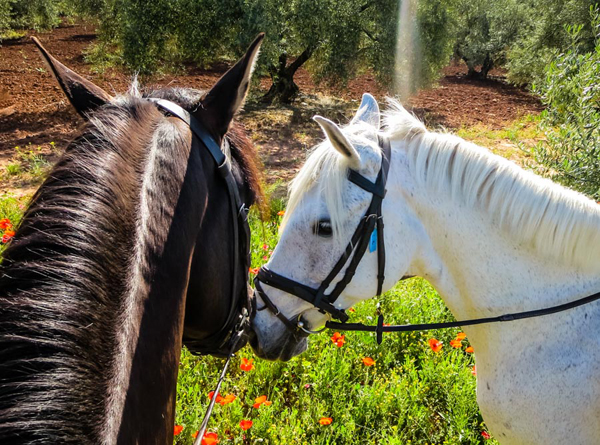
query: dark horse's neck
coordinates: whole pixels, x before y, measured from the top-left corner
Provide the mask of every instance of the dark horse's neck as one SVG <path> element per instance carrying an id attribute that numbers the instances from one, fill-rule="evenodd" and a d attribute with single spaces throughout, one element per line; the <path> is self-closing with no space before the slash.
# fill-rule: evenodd
<path id="1" fill-rule="evenodd" d="M 0 279 L 0 435 L 3 443 L 164 443 L 172 439 L 177 375 L 183 326 L 185 295 L 194 243 L 207 207 L 215 168 L 207 154 L 191 149 L 191 135 L 180 120 L 164 117 L 152 103 L 134 98 L 122 104 L 109 107 L 91 121 L 83 136 L 74 141 L 35 196 L 10 247 L 5 252 Z"/>

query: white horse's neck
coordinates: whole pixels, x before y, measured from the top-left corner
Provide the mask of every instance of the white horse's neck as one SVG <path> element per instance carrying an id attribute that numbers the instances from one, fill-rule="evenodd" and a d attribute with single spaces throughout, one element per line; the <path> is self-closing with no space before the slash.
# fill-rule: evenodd
<path id="1" fill-rule="evenodd" d="M 554 233 L 554 239 L 547 239 L 547 243 L 564 244 L 569 240 L 577 244 L 577 240 L 569 238 L 569 233 L 556 233 L 566 227 L 557 215 L 546 221 L 544 212 L 539 216 L 527 214 L 541 205 L 535 199 L 544 200 L 544 208 L 559 212 L 547 203 L 548 198 L 538 191 L 523 190 L 528 187 L 542 188 L 549 184 L 509 166 L 492 155 L 478 151 L 473 157 L 468 151 L 474 147 L 463 147 L 463 151 L 450 156 L 451 165 L 435 166 L 441 157 L 432 147 L 414 147 L 397 141 L 394 151 L 391 176 L 388 185 L 388 197 L 396 196 L 401 202 L 389 203 L 390 207 L 409 207 L 422 228 L 421 247 L 408 273 L 426 277 L 436 288 L 457 319 L 463 319 L 501 315 L 507 313 L 539 309 L 571 301 L 600 291 L 600 262 L 591 258 L 592 263 L 582 267 L 580 253 L 572 249 L 572 258 L 562 258 L 557 252 L 570 249 L 565 245 L 544 245 L 535 228 L 527 226 L 534 219 L 537 223 L 537 230 Z M 579 246 L 585 256 L 594 251 L 600 252 L 600 238 L 590 227 L 600 227 L 600 212 L 595 204 L 571 193 L 554 186 L 550 199 L 566 200 L 565 211 L 572 207 L 582 214 L 569 219 L 568 227 L 591 242 L 598 241 L 595 246 Z M 516 193 L 530 198 L 531 202 L 520 207 L 511 202 Z M 484 173 L 482 179 L 467 169 L 479 168 L 477 164 L 486 168 L 492 174 Z M 510 175 L 517 175 L 508 186 L 499 176 L 505 174 L 508 167 Z M 498 207 L 503 212 L 521 212 L 521 215 L 498 214 Z M 459 166 L 462 161 L 476 164 L 467 168 Z M 460 175 L 461 184 L 457 184 L 453 174 Z M 479 187 L 480 190 L 464 190 L 465 187 Z M 426 181 L 435 181 L 436 185 L 428 186 Z M 519 218 L 528 223 L 518 224 Z M 448 171 L 446 178 L 439 177 Z M 490 199 L 495 207 L 490 209 Z M 571 207 L 568 199 L 574 199 Z M 496 190 L 503 186 L 507 190 Z M 418 159 L 427 155 L 428 159 Z"/>

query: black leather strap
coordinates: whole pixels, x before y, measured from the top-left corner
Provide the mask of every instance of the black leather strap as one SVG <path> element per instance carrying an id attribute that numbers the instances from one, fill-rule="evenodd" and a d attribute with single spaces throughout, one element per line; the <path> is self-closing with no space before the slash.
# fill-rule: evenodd
<path id="1" fill-rule="evenodd" d="M 249 299 L 243 300 L 234 291 L 238 289 L 241 279 L 245 284 L 248 280 L 248 270 L 250 263 L 250 231 L 247 219 L 247 207 L 242 203 L 237 184 L 231 170 L 231 165 L 221 147 L 202 125 L 187 111 L 178 105 L 168 100 L 153 98 L 147 99 L 164 111 L 186 123 L 194 135 L 208 151 L 215 162 L 218 170 L 225 182 L 229 198 L 231 218 L 233 229 L 233 243 L 232 270 L 234 271 L 232 281 L 232 294 L 229 312 L 225 323 L 218 331 L 201 340 L 184 339 L 185 343 L 192 352 L 200 354 L 211 354 L 216 355 L 218 351 L 225 349 L 232 338 L 232 334 L 237 321 L 245 317 L 240 313 L 241 307 L 246 307 L 249 315 L 253 309 Z M 223 144 L 228 144 L 227 138 L 223 140 Z M 243 270 L 239 273 L 240 263 Z M 243 232 L 239 231 L 242 226 Z"/>
<path id="2" fill-rule="evenodd" d="M 379 317 L 381 322 L 376 326 L 359 323 L 347 323 L 327 322 L 326 327 L 331 329 L 353 331 L 376 332 L 379 345 L 381 342 L 381 336 L 383 332 L 405 332 L 424 331 L 448 328 L 463 327 L 488 323 L 505 322 L 543 316 L 565 311 L 571 309 L 593 302 L 600 299 L 600 292 L 571 302 L 542 309 L 501 315 L 502 316 L 490 317 L 450 322 L 418 324 L 383 326 L 383 316 Z"/>

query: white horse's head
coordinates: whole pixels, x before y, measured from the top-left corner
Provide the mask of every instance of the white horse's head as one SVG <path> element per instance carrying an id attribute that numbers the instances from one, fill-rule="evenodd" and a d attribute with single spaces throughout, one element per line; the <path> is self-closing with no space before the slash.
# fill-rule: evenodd
<path id="1" fill-rule="evenodd" d="M 316 290 L 325 279 L 343 254 L 374 196 L 348 180 L 349 169 L 353 169 L 374 183 L 382 163 L 382 148 L 377 141 L 381 132 L 379 107 L 373 96 L 365 94 L 357 113 L 348 126 L 340 128 L 332 122 L 319 116 L 314 117 L 326 134 L 327 140 L 314 148 L 303 168 L 291 184 L 288 208 L 282 224 L 280 240 L 266 268 L 276 273 Z M 383 202 L 382 216 L 386 224 L 385 230 L 386 260 L 384 291 L 405 275 L 412 275 L 411 268 L 419 243 L 419 225 L 417 219 L 403 202 L 403 195 L 389 189 L 397 186 L 397 179 L 403 164 L 402 159 L 393 159 L 388 177 L 388 193 Z M 286 360 L 306 350 L 306 337 L 296 334 L 269 310 L 260 310 L 264 303 L 258 296 L 258 311 L 253 324 L 256 337 L 252 343 L 256 353 L 262 358 Z M 370 246 L 359 264 L 355 275 L 334 304 L 337 309 L 345 309 L 376 294 L 378 265 L 376 249 Z M 285 318 L 295 324 L 301 319 L 306 329 L 315 330 L 322 326 L 327 319 L 326 315 L 314 308 L 312 304 L 288 293 L 263 284 L 264 291 Z M 344 274 L 350 259 L 327 289 L 326 296 Z M 415 131 L 425 131 L 420 123 L 414 118 Z"/>

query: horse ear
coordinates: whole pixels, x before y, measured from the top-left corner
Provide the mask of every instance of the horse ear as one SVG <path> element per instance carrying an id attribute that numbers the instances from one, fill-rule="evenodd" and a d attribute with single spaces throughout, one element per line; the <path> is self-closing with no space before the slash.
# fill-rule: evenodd
<path id="1" fill-rule="evenodd" d="M 31 37 L 59 85 L 77 112 L 86 119 L 89 114 L 112 100 L 112 97 L 102 89 L 86 79 L 71 70 L 57 60 L 44 48 L 36 37 Z"/>
<path id="2" fill-rule="evenodd" d="M 378 104 L 376 100 L 372 95 L 368 93 L 364 93 L 362 97 L 362 101 L 356 114 L 352 119 L 350 125 L 359 122 L 364 122 L 375 127 L 378 131 L 380 128 L 380 110 Z"/>
<path id="3" fill-rule="evenodd" d="M 360 157 L 357 151 L 343 134 L 339 127 L 333 121 L 317 115 L 312 118 L 321 126 L 321 127 L 334 148 L 347 158 L 350 167 L 356 169 L 360 168 Z"/>
<path id="4" fill-rule="evenodd" d="M 216 83 L 205 95 L 201 100 L 201 105 L 197 112 L 202 114 L 202 118 L 214 131 L 219 138 L 223 138 L 227 131 L 234 116 L 242 106 L 248 92 L 251 75 L 258 56 L 259 49 L 265 34 L 261 32 L 251 44 L 243 57 L 219 79 Z"/>

